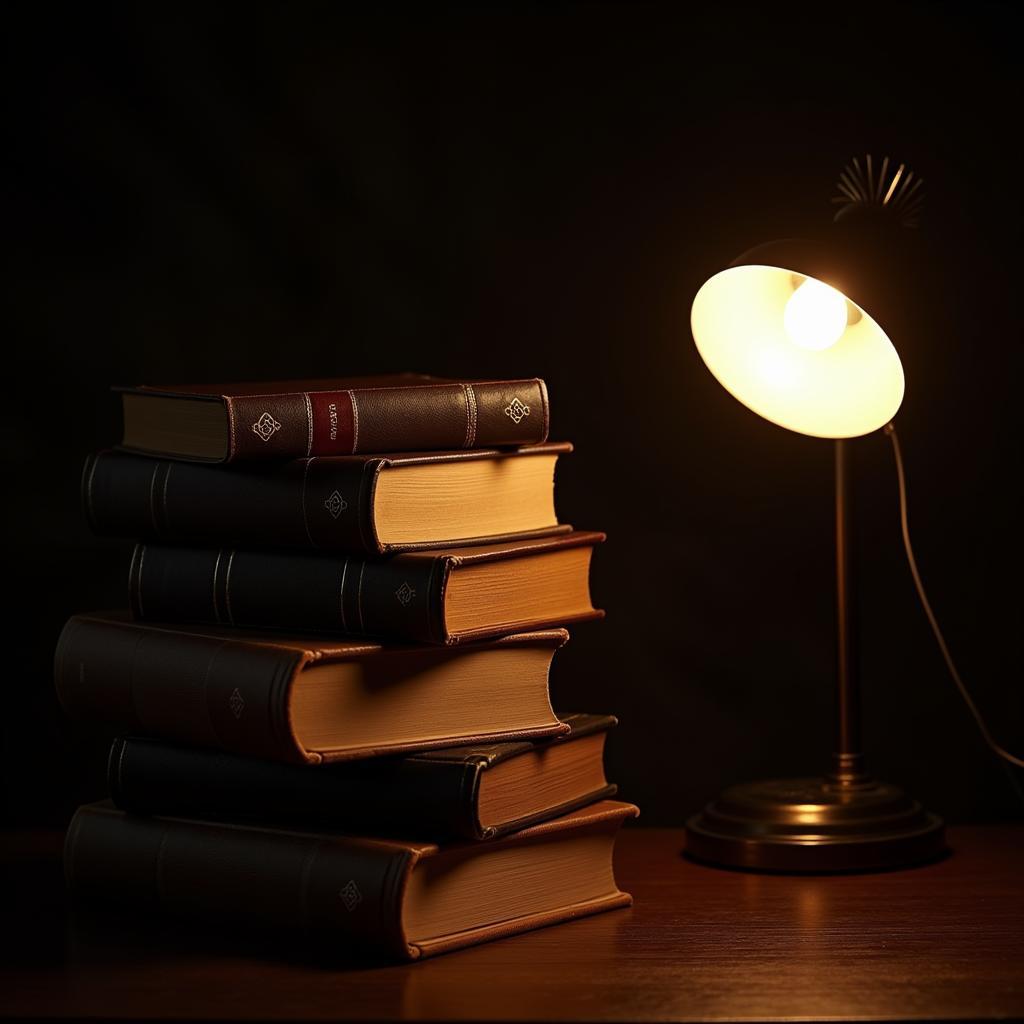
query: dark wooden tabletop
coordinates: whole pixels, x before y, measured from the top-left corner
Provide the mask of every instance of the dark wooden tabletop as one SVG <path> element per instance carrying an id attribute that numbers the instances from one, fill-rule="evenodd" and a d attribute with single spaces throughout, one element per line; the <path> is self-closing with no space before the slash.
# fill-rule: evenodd
<path id="1" fill-rule="evenodd" d="M 116 913 L 101 915 L 67 908 L 60 871 L 59 835 L 2 833 L 4 877 L 0 1013 L 10 1017 L 254 1020 L 746 1021 L 810 1018 L 874 1020 L 1024 1018 L 1024 828 L 980 827 L 951 830 L 952 854 L 941 862 L 914 870 L 843 877 L 771 877 L 700 867 L 681 858 L 682 836 L 679 831 L 627 828 L 616 856 L 620 884 L 635 895 L 634 907 L 414 964 L 397 966 L 344 961 L 328 948 L 288 936 L 217 931 Z"/>

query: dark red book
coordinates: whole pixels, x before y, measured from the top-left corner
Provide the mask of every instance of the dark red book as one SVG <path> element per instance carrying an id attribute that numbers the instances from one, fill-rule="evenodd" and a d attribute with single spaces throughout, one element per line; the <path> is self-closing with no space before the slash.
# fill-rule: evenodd
<path id="1" fill-rule="evenodd" d="M 549 425 L 548 397 L 544 382 L 538 378 L 507 381 L 451 380 L 416 374 L 386 376 L 188 385 L 146 385 L 121 389 L 124 417 L 123 448 L 190 461 L 225 462 L 402 451 L 468 449 L 540 443 L 547 438 Z"/>

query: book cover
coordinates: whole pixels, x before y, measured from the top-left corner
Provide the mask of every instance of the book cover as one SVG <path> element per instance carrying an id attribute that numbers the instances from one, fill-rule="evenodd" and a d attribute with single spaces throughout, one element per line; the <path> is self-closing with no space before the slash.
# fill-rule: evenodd
<path id="1" fill-rule="evenodd" d="M 150 454 L 212 462 L 253 461 L 380 452 L 468 449 L 531 444 L 546 441 L 549 425 L 548 397 L 544 381 L 535 378 L 505 381 L 451 380 L 415 374 L 370 377 L 192 385 L 147 385 L 121 389 L 124 417 L 123 447 Z"/>
<path id="2" fill-rule="evenodd" d="M 256 633 L 225 628 L 185 629 L 129 621 L 117 615 L 74 615 L 64 627 L 54 656 L 57 697 L 70 717 L 100 724 L 114 733 L 142 735 L 278 761 L 315 764 L 462 744 L 550 736 L 568 731 L 551 710 L 547 673 L 555 652 L 569 637 L 564 630 L 536 631 L 448 649 L 415 645 L 383 646 L 372 642 Z"/>
<path id="3" fill-rule="evenodd" d="M 559 525 L 554 504 L 554 475 L 557 458 L 572 451 L 570 443 L 551 443 L 506 451 L 484 450 L 299 459 L 266 465 L 210 466 L 104 450 L 89 457 L 84 464 L 81 485 L 83 509 L 91 528 L 100 535 L 150 539 L 179 544 L 302 549 L 371 556 L 402 551 L 489 542 L 570 531 L 570 525 Z"/>
<path id="4" fill-rule="evenodd" d="M 411 754 L 315 767 L 284 764 L 138 737 L 117 738 L 110 748 L 107 777 L 111 799 L 120 809 L 135 813 L 220 820 L 317 825 L 368 834 L 401 835 L 442 840 L 487 840 L 614 795 L 616 787 L 606 782 L 601 764 L 605 733 L 617 723 L 611 715 L 558 714 L 571 731 L 545 740 L 471 744 Z M 579 757 L 560 763 L 561 755 L 585 740 L 593 747 L 587 772 L 579 771 Z M 502 787 L 499 775 L 529 762 Z M 498 791 L 487 792 L 491 779 L 499 779 Z M 495 815 L 493 807 L 504 798 L 504 806 Z"/>
<path id="5" fill-rule="evenodd" d="M 135 548 L 129 570 L 129 598 L 134 617 L 141 620 L 253 627 L 277 631 L 323 632 L 444 645 L 601 617 L 602 612 L 593 608 L 589 591 L 589 565 L 592 548 L 604 540 L 604 534 L 578 531 L 551 537 L 437 551 L 423 550 L 372 561 L 332 555 L 245 549 L 194 549 L 142 543 Z"/>
<path id="6" fill-rule="evenodd" d="M 79 807 L 66 836 L 64 860 L 66 880 L 73 895 L 103 906 L 119 903 L 222 924 L 313 930 L 360 951 L 413 960 L 630 904 L 631 898 L 616 887 L 610 853 L 620 824 L 639 813 L 633 805 L 605 801 L 491 842 L 439 846 L 432 843 L 361 838 L 329 832 L 291 831 L 186 819 L 128 815 L 107 802 Z"/>

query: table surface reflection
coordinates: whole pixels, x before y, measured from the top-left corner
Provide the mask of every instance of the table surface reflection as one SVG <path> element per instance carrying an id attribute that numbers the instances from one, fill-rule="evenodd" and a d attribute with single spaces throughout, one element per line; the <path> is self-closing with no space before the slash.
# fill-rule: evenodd
<path id="1" fill-rule="evenodd" d="M 681 831 L 627 827 L 615 855 L 620 886 L 634 894 L 635 906 L 407 966 L 345 960 L 328 943 L 279 934 L 220 931 L 122 913 L 98 914 L 68 907 L 60 869 L 60 836 L 54 832 L 0 833 L 4 886 L 0 973 L 0 1013 L 6 1017 L 224 1020 L 743 1021 L 812 1018 L 878 1020 L 1024 1018 L 1024 828 L 989 826 L 950 829 L 951 855 L 936 864 L 905 871 L 836 877 L 764 876 L 702 867 L 683 858 Z"/>

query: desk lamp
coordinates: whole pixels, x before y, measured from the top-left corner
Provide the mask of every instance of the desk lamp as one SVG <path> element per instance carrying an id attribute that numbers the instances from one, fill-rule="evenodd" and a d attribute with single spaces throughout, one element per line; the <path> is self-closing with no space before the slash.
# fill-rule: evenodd
<path id="1" fill-rule="evenodd" d="M 860 739 L 859 693 L 851 621 L 849 531 L 850 478 L 847 449 L 851 439 L 888 427 L 904 396 L 904 366 L 886 330 L 896 297 L 893 287 L 899 276 L 899 236 L 916 226 L 921 204 L 920 181 L 903 164 L 890 174 L 888 157 L 876 172 L 868 155 L 863 168 L 857 159 L 840 175 L 841 207 L 827 236 L 815 241 L 783 240 L 757 246 L 705 282 L 693 300 L 691 328 L 699 354 L 718 381 L 747 408 L 781 427 L 834 442 L 838 668 L 836 746 L 831 773 L 824 777 L 763 781 L 732 786 L 687 822 L 687 853 L 696 859 L 734 867 L 773 871 L 848 871 L 893 867 L 931 859 L 944 850 L 943 822 L 895 786 L 874 780 L 865 771 Z"/>

